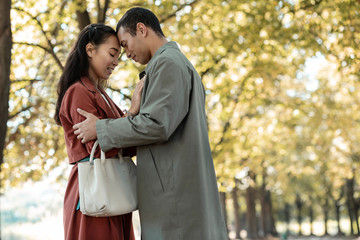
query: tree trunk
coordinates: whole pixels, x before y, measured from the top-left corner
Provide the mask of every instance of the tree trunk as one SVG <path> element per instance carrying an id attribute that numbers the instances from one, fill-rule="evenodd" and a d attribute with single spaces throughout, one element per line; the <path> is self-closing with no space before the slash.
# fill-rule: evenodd
<path id="1" fill-rule="evenodd" d="M 357 235 L 360 235 L 359 222 L 359 217 L 358 213 L 359 209 L 359 199 L 354 199 L 354 215 L 356 223 L 357 231 Z"/>
<path id="2" fill-rule="evenodd" d="M 265 184 L 266 178 L 263 174 L 263 182 L 261 187 L 259 190 L 259 198 L 261 207 L 261 211 L 260 220 L 261 228 L 259 231 L 259 235 L 260 237 L 264 237 L 266 236 L 267 226 L 266 227 L 267 223 L 268 207 L 266 203 L 265 196 Z"/>
<path id="3" fill-rule="evenodd" d="M 313 225 L 314 217 L 314 213 L 312 205 L 310 205 L 309 211 L 309 215 L 310 221 L 309 219 L 310 223 L 310 235 L 314 235 L 313 232 Z"/>
<path id="4" fill-rule="evenodd" d="M 10 18 L 11 0 L 1 0 L 0 3 L 0 66 L 0 165 L 3 163 L 5 142 L 7 129 L 8 111 L 9 92 L 10 86 L 10 72 L 11 58 L 12 38 Z"/>
<path id="5" fill-rule="evenodd" d="M 240 209 L 238 201 L 238 189 L 236 184 L 231 193 L 233 201 L 234 214 L 235 230 L 236 235 L 235 236 L 236 239 L 241 239 L 240 234 L 241 229 L 240 222 Z"/>
<path id="6" fill-rule="evenodd" d="M 340 196 L 337 199 L 333 198 L 335 207 L 335 213 L 336 217 L 337 225 L 338 232 L 337 235 L 344 235 L 344 234 L 341 229 L 340 222 L 340 217 L 341 213 L 340 212 L 341 204 L 340 202 L 344 195 L 344 192 L 345 186 L 343 186 L 342 185 L 341 190 Z"/>
<path id="7" fill-rule="evenodd" d="M 273 213 L 272 208 L 271 195 L 270 191 L 266 189 L 266 176 L 263 176 L 263 182 L 260 194 L 261 208 L 261 222 L 262 230 L 264 237 L 267 237 L 268 235 L 275 236 L 277 235 Z"/>
<path id="8" fill-rule="evenodd" d="M 297 217 L 299 229 L 298 235 L 301 236 L 302 236 L 302 227 L 301 229 L 302 221 L 302 209 L 303 203 L 300 196 L 297 193 L 296 197 L 296 201 L 295 201 L 297 208 Z"/>
<path id="9" fill-rule="evenodd" d="M 323 207 L 324 221 L 324 235 L 328 235 L 328 226 L 327 222 L 328 224 L 329 214 L 329 204 L 328 199 L 329 198 L 325 197 L 325 203 Z"/>
<path id="10" fill-rule="evenodd" d="M 96 1 L 98 2 L 98 17 L 97 22 L 100 23 L 104 23 L 106 19 L 106 12 L 108 9 L 110 2 L 110 0 L 105 0 L 104 7 L 100 6 L 100 1 Z"/>
<path id="11" fill-rule="evenodd" d="M 341 229 L 340 222 L 340 209 L 341 207 L 340 200 L 335 200 L 335 207 L 336 219 L 337 223 L 338 235 L 343 235 L 343 233 Z"/>
<path id="12" fill-rule="evenodd" d="M 220 205 L 222 210 L 223 216 L 225 223 L 226 227 L 228 226 L 227 222 L 227 218 L 226 203 L 226 194 L 227 193 L 223 192 L 218 193 L 220 194 Z"/>
<path id="13" fill-rule="evenodd" d="M 286 236 L 285 240 L 287 237 L 288 236 L 289 236 L 290 231 L 289 227 L 290 229 L 290 217 L 291 219 L 290 212 L 290 206 L 287 202 L 285 205 L 285 211 L 284 209 L 285 213 L 286 227 Z"/>
<path id="14" fill-rule="evenodd" d="M 350 223 L 351 236 L 352 235 L 354 235 L 353 221 L 354 219 L 354 201 L 353 197 L 354 193 L 354 180 L 352 179 L 347 179 L 346 182 L 346 204 L 348 212 Z"/>
<path id="15" fill-rule="evenodd" d="M 91 23 L 89 13 L 88 13 L 86 8 L 87 4 L 85 0 L 78 0 L 77 3 L 77 8 L 76 12 L 78 25 L 80 31 L 84 28 Z"/>
<path id="16" fill-rule="evenodd" d="M 246 196 L 247 212 L 246 216 L 247 228 L 247 238 L 250 239 L 255 239 L 258 237 L 257 230 L 256 208 L 256 199 L 255 178 L 255 174 L 251 172 L 249 172 L 249 176 L 252 181 L 249 182 L 252 182 L 246 190 Z"/>

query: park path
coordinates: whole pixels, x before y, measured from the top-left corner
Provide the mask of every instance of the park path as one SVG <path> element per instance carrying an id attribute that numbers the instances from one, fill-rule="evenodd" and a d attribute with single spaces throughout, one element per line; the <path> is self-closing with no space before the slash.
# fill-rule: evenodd
<path id="1" fill-rule="evenodd" d="M 259 238 L 259 240 L 360 240 L 360 237 L 352 236 L 353 237 L 349 236 L 290 236 L 286 238 L 282 237 L 275 237 Z M 232 240 L 237 240 L 239 239 L 229 238 Z"/>
<path id="2" fill-rule="evenodd" d="M 315 236 L 309 236 L 295 237 L 291 236 L 286 239 L 288 240 L 360 240 L 360 237 L 356 237 L 338 236 L 325 236 L 321 237 Z"/>

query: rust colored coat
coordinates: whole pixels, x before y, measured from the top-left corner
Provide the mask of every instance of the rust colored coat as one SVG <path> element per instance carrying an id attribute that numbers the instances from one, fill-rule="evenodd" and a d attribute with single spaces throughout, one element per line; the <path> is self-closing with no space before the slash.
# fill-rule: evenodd
<path id="1" fill-rule="evenodd" d="M 82 77 L 80 81 L 72 85 L 65 94 L 62 103 L 59 116 L 65 133 L 65 141 L 70 164 L 74 164 L 70 174 L 68 183 L 65 194 L 63 216 L 65 240 L 98 240 L 102 239 L 115 240 L 135 240 L 132 224 L 132 214 L 110 217 L 92 217 L 84 215 L 78 210 L 76 210 L 77 204 L 79 200 L 78 169 L 76 162 L 90 155 L 94 140 L 85 144 L 81 143 L 81 140 L 77 139 L 73 129 L 73 125 L 86 119 L 78 113 L 76 109 L 80 108 L 95 115 L 101 119 L 106 118 L 121 118 L 124 114 L 109 97 L 103 89 L 99 89 L 111 106 L 111 109 L 90 80 L 86 77 Z M 111 157 L 116 155 L 119 149 L 112 149 L 106 152 L 106 157 Z M 133 155 L 134 149 L 126 149 L 124 154 Z M 99 157 L 100 153 L 98 148 L 94 156 Z"/>

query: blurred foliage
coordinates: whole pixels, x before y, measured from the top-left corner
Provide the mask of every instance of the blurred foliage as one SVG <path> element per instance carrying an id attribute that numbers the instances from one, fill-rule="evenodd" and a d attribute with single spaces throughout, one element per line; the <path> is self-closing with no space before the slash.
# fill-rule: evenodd
<path id="1" fill-rule="evenodd" d="M 169 40 L 177 41 L 183 52 L 195 66 L 202 78 L 206 89 L 209 136 L 221 191 L 229 191 L 235 184 L 234 179 L 238 179 L 244 189 L 249 183 L 248 170 L 263 178 L 279 206 L 285 202 L 294 202 L 296 194 L 302 193 L 307 200 L 339 195 L 346 178 L 352 178 L 354 172 L 359 171 L 360 101 L 359 80 L 360 53 L 357 49 L 360 41 L 360 2 L 353 0 L 282 0 L 255 1 L 235 0 L 191 0 L 169 1 L 165 0 L 125 1 L 114 0 L 109 2 L 105 17 L 105 23 L 115 27 L 120 17 L 130 7 L 141 6 L 151 9 L 159 17 L 165 34 Z M 91 23 L 97 21 L 105 1 L 13 0 L 11 13 L 13 36 L 10 107 L 5 162 L 2 167 L 1 176 L 4 188 L 32 179 L 37 180 L 55 168 L 67 169 L 67 162 L 62 129 L 52 119 L 56 97 L 56 85 L 67 55 L 79 32 L 77 10 L 89 13 Z M 129 98 L 137 80 L 137 74 L 144 67 L 126 59 L 125 55 L 110 80 L 110 93 L 122 109 L 129 106 Z M 59 178 L 68 177 L 59 173 Z"/>

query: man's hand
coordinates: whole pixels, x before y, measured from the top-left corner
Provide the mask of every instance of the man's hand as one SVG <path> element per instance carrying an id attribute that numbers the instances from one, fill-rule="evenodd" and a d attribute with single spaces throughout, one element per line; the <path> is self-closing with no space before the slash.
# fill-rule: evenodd
<path id="1" fill-rule="evenodd" d="M 84 143 L 88 142 L 97 138 L 96 127 L 96 121 L 99 120 L 96 116 L 83 110 L 78 108 L 77 111 L 87 119 L 82 122 L 78 123 L 73 126 L 73 129 L 75 129 L 74 134 L 78 136 L 77 137 L 78 139 L 82 139 L 81 142 Z"/>

